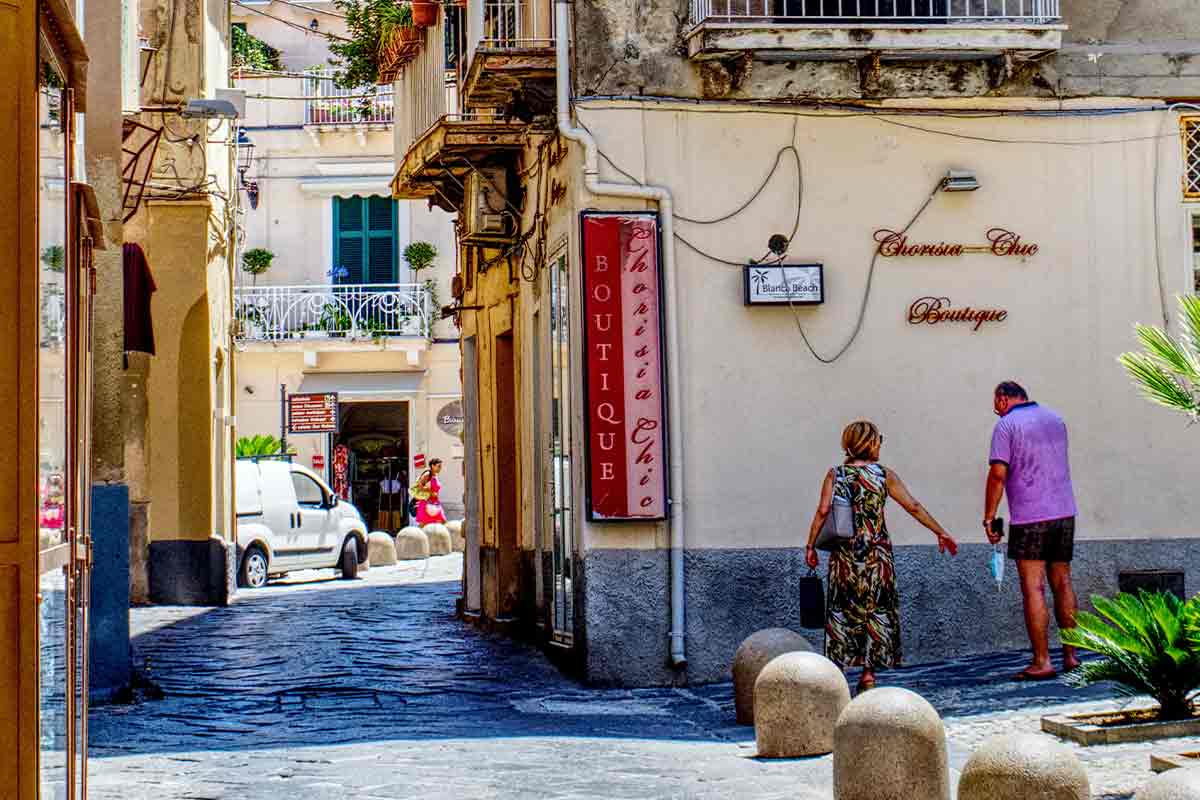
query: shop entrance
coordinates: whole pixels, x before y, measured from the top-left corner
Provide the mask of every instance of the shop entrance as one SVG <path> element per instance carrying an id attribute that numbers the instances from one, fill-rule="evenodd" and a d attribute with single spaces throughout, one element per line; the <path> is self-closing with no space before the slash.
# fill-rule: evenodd
<path id="1" fill-rule="evenodd" d="M 408 402 L 344 402 L 340 404 L 340 430 L 333 442 L 331 463 L 338 463 L 339 448 L 344 447 L 347 463 L 345 487 L 334 485 L 335 490 L 348 493 L 348 498 L 360 511 L 371 530 L 396 533 L 407 524 L 406 508 L 408 497 L 409 434 L 410 406 Z"/>

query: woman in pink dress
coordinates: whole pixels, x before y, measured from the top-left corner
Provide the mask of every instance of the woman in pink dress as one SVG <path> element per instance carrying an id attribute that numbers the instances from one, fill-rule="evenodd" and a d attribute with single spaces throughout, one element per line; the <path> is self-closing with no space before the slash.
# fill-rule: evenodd
<path id="1" fill-rule="evenodd" d="M 418 498 L 416 514 L 417 524 L 422 527 L 432 523 L 446 524 L 446 519 L 439 498 L 441 484 L 437 477 L 442 468 L 442 460 L 435 458 L 430 461 L 429 469 L 423 473 L 419 479 L 414 493 Z"/>

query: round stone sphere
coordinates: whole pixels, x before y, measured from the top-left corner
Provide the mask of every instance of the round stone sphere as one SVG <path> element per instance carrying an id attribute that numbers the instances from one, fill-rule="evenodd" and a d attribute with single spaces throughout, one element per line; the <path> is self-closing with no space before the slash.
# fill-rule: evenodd
<path id="1" fill-rule="evenodd" d="M 1136 793 L 1135 800 L 1200 800 L 1200 766 L 1171 769 L 1153 778 Z"/>
<path id="2" fill-rule="evenodd" d="M 1069 747 L 1034 734 L 1013 734 L 990 738 L 970 756 L 961 775 L 958 792 L 958 800 L 1007 800 L 1014 797 L 1023 800 L 1090 800 L 1091 794 L 1086 769 Z"/>
<path id="3" fill-rule="evenodd" d="M 369 563 L 374 566 L 385 566 L 397 564 L 397 554 L 394 541 L 389 533 L 377 531 L 369 533 L 368 542 Z"/>
<path id="4" fill-rule="evenodd" d="M 735 653 L 732 669 L 734 686 L 736 719 L 739 724 L 754 724 L 754 687 L 761 671 L 775 657 L 790 652 L 812 652 L 812 647 L 803 636 L 785 628 L 770 628 L 756 632 L 745 639 Z"/>
<path id="5" fill-rule="evenodd" d="M 461 552 L 465 551 L 465 536 L 463 530 L 464 520 L 451 520 L 445 524 L 451 535 L 452 543 L 452 547 L 455 552 Z"/>
<path id="6" fill-rule="evenodd" d="M 438 523 L 432 523 L 424 526 L 424 532 L 428 538 L 430 555 L 436 556 L 450 554 L 453 550 L 452 542 L 450 532 L 445 525 Z"/>
<path id="7" fill-rule="evenodd" d="M 419 560 L 428 558 L 430 554 L 430 543 L 424 531 L 417 527 L 410 526 L 402 529 L 397 535 L 395 542 L 396 553 L 399 560 Z"/>
<path id="8" fill-rule="evenodd" d="M 754 721 L 759 758 L 792 758 L 827 754 L 833 750 L 835 726 L 840 715 L 850 702 L 850 690 L 843 673 L 835 664 L 823 656 L 810 652 L 788 652 L 773 658 L 760 672 L 754 687 Z"/>
<path id="9" fill-rule="evenodd" d="M 950 791 L 946 739 L 943 725 L 936 711 L 926 700 L 915 693 L 901 688 L 884 687 L 862 693 L 848 704 L 834 727 L 834 800 L 950 800 Z"/>

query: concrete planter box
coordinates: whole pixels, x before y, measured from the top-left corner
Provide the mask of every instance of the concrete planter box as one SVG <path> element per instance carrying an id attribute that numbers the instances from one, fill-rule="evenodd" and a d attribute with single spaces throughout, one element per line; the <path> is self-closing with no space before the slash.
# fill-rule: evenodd
<path id="1" fill-rule="evenodd" d="M 1084 746 L 1140 742 L 1177 737 L 1200 736 L 1200 715 L 1189 719 L 1169 721 L 1154 720 L 1155 708 L 1142 708 L 1123 711 L 1102 712 L 1074 715 L 1054 715 L 1043 717 L 1041 726 L 1043 731 L 1075 742 Z"/>
<path id="2" fill-rule="evenodd" d="M 1160 773 L 1173 769 L 1200 766 L 1200 751 L 1173 754 L 1150 754 L 1150 765 L 1153 772 Z"/>

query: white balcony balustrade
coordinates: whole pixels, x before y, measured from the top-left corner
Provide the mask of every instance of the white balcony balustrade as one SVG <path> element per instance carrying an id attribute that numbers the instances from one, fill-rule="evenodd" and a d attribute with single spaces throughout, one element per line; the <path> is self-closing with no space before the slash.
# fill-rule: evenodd
<path id="1" fill-rule="evenodd" d="M 554 46 L 553 15 L 551 5 L 547 0 L 488 0 L 483 3 L 483 24 L 479 47 L 489 49 L 528 49 L 546 48 Z"/>
<path id="2" fill-rule="evenodd" d="M 945 24 L 1047 25 L 1060 22 L 1060 0 L 692 0 L 693 22 L 716 21 L 736 22 L 769 18 L 780 23 L 823 24 L 907 24 L 922 25 Z"/>
<path id="3" fill-rule="evenodd" d="M 394 107 L 393 90 L 391 86 L 372 86 L 353 89 L 343 89 L 334 82 L 332 72 L 314 72 L 304 78 L 304 120 L 306 126 L 330 126 L 367 125 L 390 126 L 394 119 Z"/>
<path id="4" fill-rule="evenodd" d="M 236 337 L 239 342 L 280 342 L 289 340 L 334 338 L 365 341 L 378 340 L 389 337 L 429 337 L 433 312 L 429 290 L 422 284 L 347 284 L 246 287 L 237 288 L 235 300 Z"/>

